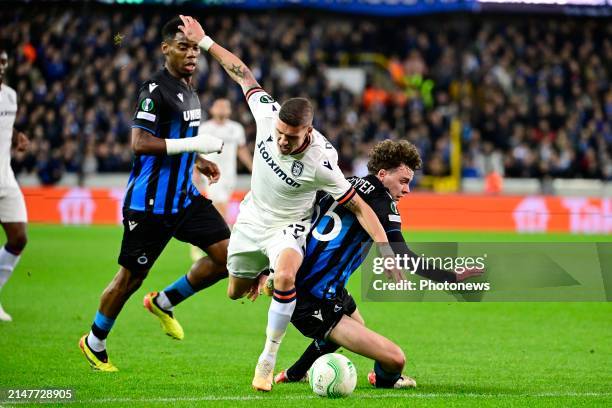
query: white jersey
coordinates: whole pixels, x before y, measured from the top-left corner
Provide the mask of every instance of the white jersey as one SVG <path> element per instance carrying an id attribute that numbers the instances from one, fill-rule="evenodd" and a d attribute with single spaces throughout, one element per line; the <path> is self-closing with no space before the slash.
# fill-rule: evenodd
<path id="1" fill-rule="evenodd" d="M 2 84 L 0 87 L 0 188 L 19 188 L 10 164 L 11 158 L 11 149 L 13 133 L 13 128 L 17 112 L 17 96 L 15 91 L 9 86 Z"/>
<path id="2" fill-rule="evenodd" d="M 236 183 L 237 173 L 237 155 L 238 147 L 246 145 L 245 132 L 243 127 L 240 123 L 230 120 L 226 120 L 222 125 L 212 120 L 208 120 L 201 124 L 199 128 L 199 133 L 213 136 L 224 141 L 224 146 L 221 154 L 210 154 L 206 155 L 206 159 L 210 160 L 218 165 L 221 175 L 219 182 L 216 184 L 222 184 L 234 187 Z"/>
<path id="3" fill-rule="evenodd" d="M 258 225 L 268 228 L 283 227 L 292 223 L 310 219 L 313 210 L 316 192 L 322 190 L 328 193 L 341 204 L 347 202 L 356 193 L 337 165 L 337 152 L 322 134 L 314 129 L 307 144 L 299 149 L 302 153 L 287 155 L 281 154 L 277 145 L 275 132 L 277 117 L 280 106 L 262 88 L 255 88 L 246 93 L 248 104 L 256 121 L 257 131 L 250 191 L 241 204 L 237 224 L 242 223 Z"/>

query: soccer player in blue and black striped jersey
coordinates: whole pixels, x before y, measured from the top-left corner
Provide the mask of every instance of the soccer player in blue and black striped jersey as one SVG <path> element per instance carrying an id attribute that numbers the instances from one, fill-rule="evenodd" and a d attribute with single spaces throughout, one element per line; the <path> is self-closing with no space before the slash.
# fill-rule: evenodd
<path id="1" fill-rule="evenodd" d="M 124 233 L 118 262 L 121 268 L 103 294 L 90 332 L 81 338 L 79 345 L 87 360 L 94 369 L 105 371 L 118 371 L 108 359 L 105 340 L 125 302 L 139 288 L 156 260 L 172 237 L 199 247 L 209 255 L 195 263 L 187 274 L 181 277 L 162 291 L 149 293 L 144 300 L 145 307 L 158 318 L 166 334 L 178 340 L 183 338 L 183 329 L 173 315 L 172 308 L 198 291 L 226 277 L 227 248 L 230 232 L 223 218 L 208 199 L 202 197 L 192 183 L 191 176 L 194 166 L 212 182 L 216 182 L 220 176 L 217 166 L 199 155 L 221 151 L 223 144 L 221 140 L 198 133 L 201 113 L 199 98 L 191 83 L 200 51 L 197 43 L 188 40 L 180 29 L 181 21 L 177 16 L 163 26 L 161 49 L 165 57 L 164 67 L 141 86 L 132 125 L 132 148 L 135 154 L 124 201 L 123 216 Z"/>
<path id="2" fill-rule="evenodd" d="M 295 364 L 275 377 L 276 383 L 300 381 L 317 358 L 324 354 L 333 352 L 342 346 L 354 352 L 375 360 L 374 369 L 368 376 L 369 381 L 378 388 L 403 388 L 416 386 L 415 380 L 402 374 L 406 359 L 400 347 L 381 335 L 367 328 L 352 297 L 345 288 L 346 282 L 361 263 L 372 242 L 351 213 L 339 206 L 327 195 L 319 195 L 313 225 L 307 240 L 304 261 L 297 275 L 296 284 L 298 299 L 292 322 L 301 333 L 314 340 Z M 354 177 L 348 179 L 359 195 L 370 205 L 377 215 L 396 254 L 418 257 L 407 246 L 401 233 L 401 220 L 396 203 L 407 193 L 415 171 L 423 165 L 416 147 L 406 141 L 395 141 L 387 140 L 377 144 L 371 153 L 368 167 L 370 174 L 364 178 Z M 415 272 L 429 279 L 441 282 L 455 282 L 480 273 L 480 271 L 468 271 L 460 276 L 450 271 L 431 269 L 421 270 Z"/>

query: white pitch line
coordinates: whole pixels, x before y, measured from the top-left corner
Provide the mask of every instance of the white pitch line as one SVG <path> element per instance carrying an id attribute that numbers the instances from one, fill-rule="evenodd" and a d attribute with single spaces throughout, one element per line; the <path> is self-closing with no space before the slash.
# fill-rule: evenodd
<path id="1" fill-rule="evenodd" d="M 223 401 L 253 401 L 257 400 L 266 401 L 301 400 L 322 399 L 324 398 L 314 395 L 307 395 L 279 396 L 281 398 L 273 398 L 253 395 L 251 396 L 212 396 L 190 397 L 165 397 L 143 398 L 132 398 L 126 397 L 91 399 L 82 400 L 78 399 L 70 401 L 53 400 L 45 401 L 36 401 L 38 402 L 59 403 L 57 402 L 67 403 L 71 402 L 93 404 L 116 403 L 141 403 L 188 402 Z M 394 398 L 417 399 L 427 399 L 457 397 L 478 398 L 494 398 L 521 397 L 546 398 L 583 397 L 611 397 L 612 393 L 597 393 L 593 392 L 579 393 L 570 392 L 566 393 L 560 392 L 553 392 L 518 394 L 503 393 L 497 394 L 459 393 L 411 393 L 408 391 L 405 393 L 391 393 L 358 395 L 358 399 L 385 399 Z M 3 401 L 2 404 L 12 404 L 31 403 L 35 401 Z"/>

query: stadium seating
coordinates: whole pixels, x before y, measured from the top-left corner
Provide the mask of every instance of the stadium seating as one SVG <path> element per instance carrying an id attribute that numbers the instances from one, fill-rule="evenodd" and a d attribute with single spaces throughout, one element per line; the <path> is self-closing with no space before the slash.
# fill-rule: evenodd
<path id="1" fill-rule="evenodd" d="M 207 11 L 201 22 L 215 40 L 240 54 L 268 91 L 280 101 L 289 96 L 305 95 L 317 102 L 316 125 L 338 149 L 341 168 L 347 173 L 364 172 L 364 158 L 371 143 L 386 138 L 406 138 L 416 144 L 424 157 L 426 175 L 445 175 L 450 173 L 450 122 L 459 119 L 462 148 L 462 177 L 483 177 L 492 172 L 509 177 L 612 179 L 612 91 L 609 84 L 612 67 L 612 25 L 598 19 L 515 17 L 502 19 L 492 16 L 431 16 L 391 20 L 306 12 L 299 16 L 278 11 L 261 13 Z M 76 4 L 73 9 L 47 5 L 19 5 L 0 16 L 0 42 L 12 57 L 7 82 L 17 90 L 20 102 L 17 123 L 34 141 L 28 154 L 15 153 L 13 164 L 17 174 L 37 172 L 43 184 L 55 184 L 65 172 L 124 172 L 130 169 L 131 154 L 128 144 L 131 118 L 139 83 L 161 66 L 160 29 L 170 10 L 148 10 L 92 5 L 85 15 Z M 235 117 L 246 125 L 249 138 L 254 138 L 254 124 L 240 93 L 216 63 L 202 57 L 197 85 L 205 111 L 216 96 L 227 95 L 234 101 Z M 374 55 L 377 63 L 369 66 L 365 91 L 357 95 L 343 88 L 332 88 L 323 73 L 327 67 L 365 65 L 362 55 Z"/>

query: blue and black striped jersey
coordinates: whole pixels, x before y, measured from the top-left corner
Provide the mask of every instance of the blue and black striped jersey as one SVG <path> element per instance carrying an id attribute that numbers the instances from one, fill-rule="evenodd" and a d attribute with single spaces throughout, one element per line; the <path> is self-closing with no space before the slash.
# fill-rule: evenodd
<path id="1" fill-rule="evenodd" d="M 317 198 L 312 227 L 306 243 L 304 259 L 296 277 L 296 287 L 299 293 L 308 293 L 316 298 L 325 299 L 332 299 L 342 290 L 350 276 L 362 262 L 362 257 L 372 244 L 371 238 L 361 226 L 356 217 L 352 212 L 339 205 L 327 194 L 321 194 Z M 383 227 L 387 233 L 401 230 L 401 219 L 394 200 L 380 181 L 373 174 L 363 178 L 353 177 L 348 179 L 356 191 L 373 210 L 377 215 Z"/>
<path id="2" fill-rule="evenodd" d="M 161 155 L 135 155 L 124 201 L 124 208 L 161 214 L 172 214 L 189 205 L 194 197 L 198 196 L 199 192 L 192 183 L 191 176 L 196 156 L 194 152 L 169 156 Z M 198 95 L 192 88 L 163 69 L 154 75 L 142 85 L 139 93 L 137 109 L 134 115 L 132 127 L 141 128 L 157 137 L 167 139 L 192 137 L 197 135 L 201 114 L 201 109 Z"/>

